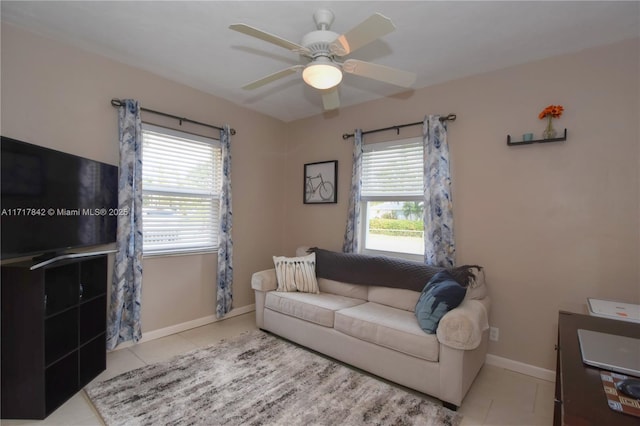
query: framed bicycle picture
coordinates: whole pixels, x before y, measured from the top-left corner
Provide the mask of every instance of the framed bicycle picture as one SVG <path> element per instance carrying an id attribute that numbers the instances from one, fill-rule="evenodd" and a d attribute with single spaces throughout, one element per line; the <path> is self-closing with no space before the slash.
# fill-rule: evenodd
<path id="1" fill-rule="evenodd" d="M 337 203 L 337 168 L 338 160 L 330 161 L 311 163 L 304 164 L 303 200 L 304 204 Z"/>

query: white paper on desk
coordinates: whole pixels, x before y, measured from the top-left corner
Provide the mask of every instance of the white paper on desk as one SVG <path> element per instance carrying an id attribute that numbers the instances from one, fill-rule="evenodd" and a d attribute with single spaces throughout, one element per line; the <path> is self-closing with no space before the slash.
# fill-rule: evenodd
<path id="1" fill-rule="evenodd" d="M 590 315 L 607 318 L 621 320 L 631 322 L 640 323 L 640 305 L 614 301 L 588 298 L 588 307 Z"/>

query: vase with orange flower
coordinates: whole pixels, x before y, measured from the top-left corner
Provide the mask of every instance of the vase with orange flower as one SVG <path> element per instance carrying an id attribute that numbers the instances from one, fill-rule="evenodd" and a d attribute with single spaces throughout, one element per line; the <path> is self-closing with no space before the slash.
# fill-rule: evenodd
<path id="1" fill-rule="evenodd" d="M 563 106 L 559 105 L 549 105 L 541 111 L 539 115 L 539 119 L 547 119 L 547 125 L 542 135 L 544 139 L 552 139 L 556 137 L 556 131 L 553 127 L 553 118 L 560 118 L 564 110 Z"/>

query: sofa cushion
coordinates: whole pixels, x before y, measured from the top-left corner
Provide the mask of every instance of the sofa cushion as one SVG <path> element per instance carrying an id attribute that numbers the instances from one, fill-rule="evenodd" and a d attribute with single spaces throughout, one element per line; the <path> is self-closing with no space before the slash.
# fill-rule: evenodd
<path id="1" fill-rule="evenodd" d="M 412 312 L 391 307 L 371 302 L 368 302 L 357 306 L 341 310 L 335 313 L 335 329 L 350 336 L 401 352 L 428 361 L 438 361 L 439 349 L 439 343 L 435 335 L 427 335 L 420 328 Z"/>
<path id="2" fill-rule="evenodd" d="M 420 292 L 404 289 L 375 286 L 369 286 L 368 299 L 369 301 L 408 311 L 414 312 L 416 304 L 420 296 Z"/>
<path id="3" fill-rule="evenodd" d="M 360 299 L 366 301 L 368 298 L 368 286 L 366 286 L 341 282 L 323 278 L 319 278 L 317 279 L 320 291 L 324 293 L 330 293 L 343 296 Z"/>
<path id="4" fill-rule="evenodd" d="M 327 327 L 334 327 L 334 312 L 341 309 L 352 307 L 366 302 L 362 300 L 326 293 L 315 294 L 295 292 L 270 292 L 266 294 L 265 304 L 265 308 L 270 309 L 291 316 Z"/>
<path id="5" fill-rule="evenodd" d="M 425 287 L 415 307 L 415 314 L 418 323 L 424 332 L 431 334 L 435 333 L 442 317 L 449 311 L 457 307 L 463 300 L 467 290 L 459 284 L 447 271 L 442 271 L 434 276 Z"/>
<path id="6" fill-rule="evenodd" d="M 319 289 L 315 273 L 315 263 L 316 265 L 315 252 L 302 257 L 273 257 L 276 273 L 278 286 L 276 291 L 282 291 L 286 292 L 295 291 L 310 293 L 318 293 Z"/>

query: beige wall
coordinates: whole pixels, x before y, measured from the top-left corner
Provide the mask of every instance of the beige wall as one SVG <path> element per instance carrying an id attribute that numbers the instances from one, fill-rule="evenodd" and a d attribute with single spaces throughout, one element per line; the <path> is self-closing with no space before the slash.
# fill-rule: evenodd
<path id="1" fill-rule="evenodd" d="M 343 239 L 351 164 L 351 141 L 342 141 L 342 133 L 421 120 L 426 113 L 457 113 L 459 120 L 449 125 L 458 263 L 485 264 L 493 302 L 491 324 L 500 328 L 500 342 L 490 344 L 492 354 L 553 370 L 556 319 L 558 308 L 580 308 L 588 296 L 640 301 L 640 185 L 638 40 L 613 45 L 472 77 L 286 124 L 154 75 L 3 25 L 2 30 L 2 135 L 117 164 L 117 113 L 108 103 L 112 97 L 136 97 L 144 106 L 214 124 L 229 123 L 239 131 L 232 140 L 234 199 L 235 278 L 234 287 L 236 308 L 254 303 L 249 283 L 251 272 L 270 267 L 272 254 L 293 254 L 297 245 L 312 244 L 339 251 Z M 214 255 L 148 258 L 144 260 L 143 329 L 149 331 L 214 314 Z M 301 200 L 303 163 L 337 159 L 339 163 L 338 205 L 304 205 Z M 565 105 L 566 113 L 555 125 L 569 130 L 568 142 L 507 147 L 506 134 L 540 133 L 545 124 L 536 118 L 539 111 L 550 103 Z M 392 138 L 394 132 L 365 138 L 370 142 Z M 419 134 L 419 128 L 402 130 L 402 138 Z M 147 120 L 162 124 L 156 117 L 144 116 Z"/>
<path id="2" fill-rule="evenodd" d="M 217 125 L 228 123 L 238 131 L 232 139 L 232 179 L 235 196 L 233 200 L 235 256 L 234 265 L 234 308 L 249 305 L 254 301 L 249 279 L 253 272 L 268 267 L 272 253 L 280 250 L 281 188 L 284 145 L 281 139 L 284 123 L 143 71 L 45 39 L 3 23 L 2 28 L 2 94 L 1 99 L 2 135 L 114 164 L 118 163 L 117 110 L 110 105 L 111 98 L 136 98 L 145 107 Z M 145 258 L 143 263 L 144 273 L 142 317 L 143 331 L 150 331 L 215 314 L 215 285 L 216 255 L 208 255 Z M 143 114 L 143 120 L 177 127 L 177 122 L 162 120 L 156 116 Z M 197 131 L 213 137 L 202 128 L 182 126 L 186 131 Z"/>
<path id="3" fill-rule="evenodd" d="M 454 81 L 391 98 L 384 99 L 289 124 L 286 187 L 287 250 L 307 244 L 339 250 L 342 243 L 350 183 L 352 143 L 343 141 L 341 135 L 358 127 L 365 130 L 418 121 L 426 114 L 456 113 L 459 119 L 448 126 L 452 163 L 455 231 L 458 263 L 478 263 L 485 266 L 493 302 L 490 323 L 500 329 L 500 342 L 491 342 L 489 353 L 548 369 L 555 369 L 554 343 L 559 308 L 581 309 L 588 296 L 640 302 L 639 243 L 639 74 L 638 39 Z M 303 205 L 300 199 L 303 163 L 326 160 L 339 160 L 338 205 Z M 536 115 L 548 104 L 562 104 L 567 110 L 555 127 L 569 129 L 567 142 L 508 147 L 505 136 L 534 132 L 538 138 L 545 125 Z M 375 140 L 396 138 L 394 131 L 375 135 Z M 401 132 L 401 137 L 414 136 L 419 128 Z M 375 141 L 367 136 L 364 143 Z"/>

